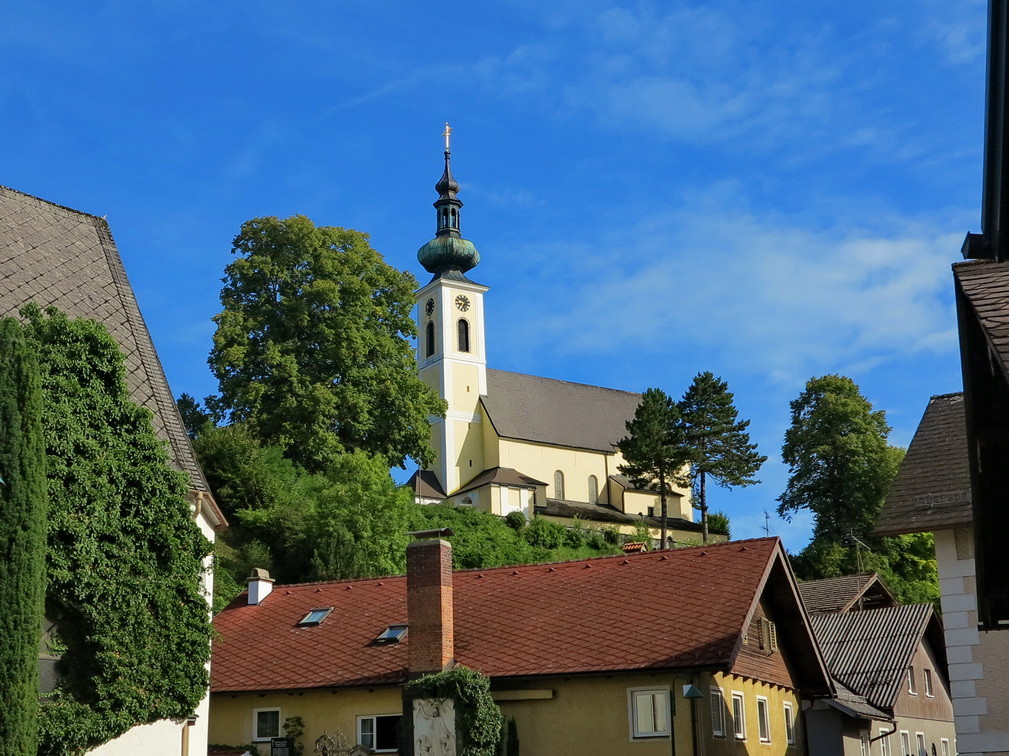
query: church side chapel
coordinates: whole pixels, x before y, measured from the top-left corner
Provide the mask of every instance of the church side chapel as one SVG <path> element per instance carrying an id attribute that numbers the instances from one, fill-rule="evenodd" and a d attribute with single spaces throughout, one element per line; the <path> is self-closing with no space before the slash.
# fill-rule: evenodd
<path id="1" fill-rule="evenodd" d="M 579 521 L 591 527 L 611 527 L 624 534 L 635 534 L 637 523 L 645 522 L 654 541 L 660 540 L 661 508 L 659 493 L 637 489 L 618 469 L 624 461 L 616 447 L 641 400 L 641 394 L 487 368 L 484 294 L 490 289 L 466 276 L 481 260 L 475 244 L 461 236 L 459 186 L 450 169 L 450 128 L 446 124 L 443 174 L 436 185 L 436 237 L 421 247 L 417 258 L 433 278 L 417 291 L 418 375 L 448 403 L 446 417 L 432 419 L 432 445 L 437 456 L 430 468 L 417 471 L 408 482 L 418 503 L 430 504 L 447 501 L 504 516 L 517 511 L 532 519 L 534 514 L 567 526 Z M 667 498 L 668 539 L 671 543 L 700 541 L 702 526 L 694 521 L 689 488 L 673 488 Z M 715 532 L 710 539 L 720 541 L 728 537 Z"/>

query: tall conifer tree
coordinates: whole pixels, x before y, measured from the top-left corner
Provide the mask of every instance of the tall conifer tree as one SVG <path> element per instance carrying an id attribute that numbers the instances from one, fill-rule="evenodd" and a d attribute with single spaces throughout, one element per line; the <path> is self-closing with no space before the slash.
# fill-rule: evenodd
<path id="1" fill-rule="evenodd" d="M 706 483 L 709 476 L 721 487 L 747 486 L 760 482 L 753 477 L 767 458 L 757 453 L 757 445 L 751 443 L 747 430 L 750 420 L 740 421 L 726 382 L 707 371 L 697 375 L 678 404 L 683 430 L 684 442 L 688 448 L 691 480 L 696 491 L 697 502 L 693 506 L 701 512 L 702 538 L 706 544 L 708 537 L 708 509 L 706 495 Z"/>
<path id="2" fill-rule="evenodd" d="M 625 464 L 619 466 L 620 472 L 628 476 L 634 485 L 642 489 L 656 491 L 660 494 L 661 510 L 661 548 L 667 548 L 667 501 L 669 489 L 673 484 L 684 484 L 683 469 L 689 458 L 684 442 L 683 429 L 677 407 L 671 398 L 661 389 L 651 388 L 645 392 L 632 420 L 626 422 L 626 429 L 629 435 L 616 443 L 625 460 Z"/>
<path id="3" fill-rule="evenodd" d="M 42 418 L 39 368 L 34 351 L 27 344 L 20 324 L 12 318 L 4 318 L 0 323 L 0 513 L 0 752 L 8 756 L 36 756 L 38 735 L 38 647 L 43 615 L 44 587 L 46 500 L 45 455 L 41 423 Z"/>

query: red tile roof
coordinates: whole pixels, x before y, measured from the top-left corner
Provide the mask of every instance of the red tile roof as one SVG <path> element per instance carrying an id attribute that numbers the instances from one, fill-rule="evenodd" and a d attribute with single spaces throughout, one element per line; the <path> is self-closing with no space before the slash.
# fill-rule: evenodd
<path id="1" fill-rule="evenodd" d="M 454 572 L 455 660 L 493 677 L 506 677 L 630 670 L 711 667 L 729 669 L 736 655 L 738 638 L 774 565 L 785 563 L 779 540 L 771 538 L 551 564 Z M 376 646 L 373 639 L 390 624 L 407 623 L 405 577 L 279 586 L 258 606 L 247 606 L 244 592 L 214 619 L 219 638 L 214 642 L 211 688 L 214 692 L 396 684 L 407 680 L 407 642 Z M 296 623 L 312 608 L 335 608 L 320 626 L 299 628 Z"/>

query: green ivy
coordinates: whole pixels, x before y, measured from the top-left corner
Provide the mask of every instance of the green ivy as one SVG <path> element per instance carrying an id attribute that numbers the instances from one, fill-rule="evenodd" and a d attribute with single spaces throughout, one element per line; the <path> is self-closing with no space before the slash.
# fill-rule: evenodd
<path id="1" fill-rule="evenodd" d="M 495 756 L 501 738 L 503 715 L 491 697 L 489 678 L 470 668 L 458 666 L 450 670 L 422 677 L 406 686 L 407 698 L 434 699 L 453 699 L 456 716 L 456 736 L 459 747 L 459 756 Z"/>
<path id="2" fill-rule="evenodd" d="M 131 402 L 125 380 L 124 360 L 116 342 L 100 324 L 29 305 L 23 309 L 27 335 L 38 351 L 43 390 L 43 423 L 47 447 L 49 507 L 46 614 L 56 625 L 58 640 L 66 649 L 59 666 L 60 687 L 41 701 L 39 752 L 52 756 L 77 756 L 137 725 L 167 718 L 180 720 L 193 712 L 205 693 L 211 631 L 206 600 L 202 593 L 203 562 L 211 546 L 193 521 L 186 497 L 188 478 L 170 467 L 165 445 L 155 437 L 150 412 Z"/>

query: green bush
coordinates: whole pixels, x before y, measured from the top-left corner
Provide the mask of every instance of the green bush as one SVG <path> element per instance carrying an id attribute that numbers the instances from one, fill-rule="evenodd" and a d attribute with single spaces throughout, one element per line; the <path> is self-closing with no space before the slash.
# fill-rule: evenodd
<path id="1" fill-rule="evenodd" d="M 565 528 L 561 525 L 536 516 L 523 534 L 526 541 L 531 545 L 551 549 L 557 549 L 565 544 L 566 536 Z"/>
<path id="2" fill-rule="evenodd" d="M 467 667 L 457 666 L 451 670 L 422 677 L 406 686 L 407 696 L 411 698 L 430 699 L 451 699 L 454 703 L 456 718 L 456 736 L 459 747 L 459 756 L 495 756 L 501 737 L 503 715 L 491 697 L 489 678 Z"/>

